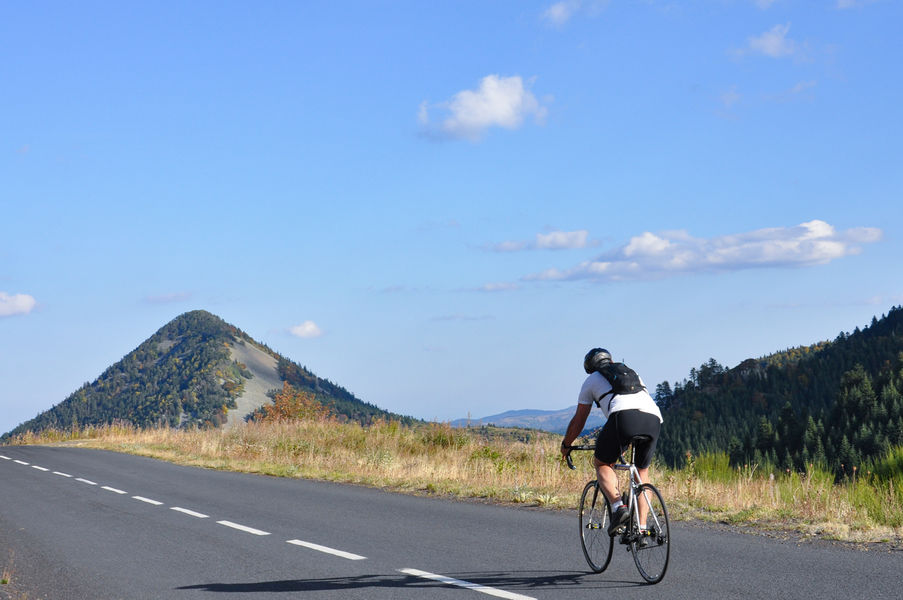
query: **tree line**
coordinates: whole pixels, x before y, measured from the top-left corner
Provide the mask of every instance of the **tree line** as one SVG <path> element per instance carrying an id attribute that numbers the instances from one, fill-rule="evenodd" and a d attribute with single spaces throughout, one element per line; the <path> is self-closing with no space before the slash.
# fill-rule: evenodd
<path id="1" fill-rule="evenodd" d="M 659 444 L 659 455 L 669 466 L 683 466 L 688 453 L 727 452 L 733 465 L 767 465 L 780 469 L 805 470 L 810 464 L 830 469 L 841 478 L 888 453 L 889 449 L 903 445 L 903 307 L 893 307 L 887 315 L 873 319 L 868 327 L 839 335 L 832 341 L 788 350 L 758 359 L 750 359 L 729 370 L 712 359 L 690 372 L 690 377 L 672 385 L 665 382 L 656 386 L 655 397 L 663 411 L 665 422 Z"/>

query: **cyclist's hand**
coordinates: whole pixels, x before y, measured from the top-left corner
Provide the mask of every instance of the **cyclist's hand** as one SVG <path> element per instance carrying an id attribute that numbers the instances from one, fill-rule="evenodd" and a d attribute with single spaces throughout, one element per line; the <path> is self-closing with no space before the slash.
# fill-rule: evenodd
<path id="1" fill-rule="evenodd" d="M 570 447 L 566 446 L 562 443 L 560 449 L 562 456 L 562 460 L 566 460 L 570 454 L 572 450 Z"/>

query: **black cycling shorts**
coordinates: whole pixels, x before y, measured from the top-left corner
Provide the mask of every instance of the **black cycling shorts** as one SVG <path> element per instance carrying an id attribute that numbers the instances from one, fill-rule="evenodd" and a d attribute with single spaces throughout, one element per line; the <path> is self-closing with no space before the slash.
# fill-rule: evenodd
<path id="1" fill-rule="evenodd" d="M 652 441 L 644 441 L 637 444 L 634 460 L 637 468 L 647 468 L 651 463 L 661 428 L 661 423 L 656 415 L 643 412 L 635 409 L 618 411 L 612 413 L 598 435 L 596 443 L 595 456 L 600 462 L 607 464 L 615 463 L 629 444 L 630 440 L 633 436 L 642 435 L 648 436 Z"/>

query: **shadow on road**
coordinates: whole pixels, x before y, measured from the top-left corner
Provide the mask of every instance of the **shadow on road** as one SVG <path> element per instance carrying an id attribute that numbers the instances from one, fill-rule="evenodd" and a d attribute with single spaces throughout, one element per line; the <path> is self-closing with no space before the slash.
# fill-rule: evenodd
<path id="1" fill-rule="evenodd" d="M 408 575 L 391 575 L 382 574 L 318 579 L 302 579 L 233 583 L 210 583 L 179 587 L 180 590 L 200 590 L 214 592 L 240 593 L 257 592 L 330 591 L 375 588 L 396 588 L 429 589 L 446 587 L 448 584 Z M 582 572 L 547 572 L 525 571 L 510 573 L 478 572 L 446 574 L 446 576 L 484 586 L 522 592 L 545 588 L 578 586 L 582 589 L 611 589 L 629 587 L 639 587 L 643 584 L 633 581 L 617 581 L 600 579 L 605 576 Z"/>

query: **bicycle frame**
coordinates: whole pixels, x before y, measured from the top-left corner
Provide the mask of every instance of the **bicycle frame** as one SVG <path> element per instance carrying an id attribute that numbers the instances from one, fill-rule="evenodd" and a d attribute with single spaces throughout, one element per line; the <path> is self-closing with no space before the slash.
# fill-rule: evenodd
<path id="1" fill-rule="evenodd" d="M 643 527 L 641 522 L 639 501 L 637 497 L 637 492 L 644 482 L 640 478 L 638 470 L 634 462 L 635 449 L 630 446 L 631 458 L 629 462 L 625 459 L 623 451 L 619 457 L 619 461 L 611 466 L 615 471 L 628 471 L 627 504 L 632 520 L 631 527 L 627 527 L 621 537 L 620 543 L 629 544 L 632 538 L 636 538 Z M 596 446 L 588 445 L 581 446 L 571 446 L 570 450 L 593 450 Z M 565 459 L 571 471 L 576 469 L 569 454 Z M 655 522 L 656 527 L 661 527 L 659 515 L 652 511 L 652 516 Z M 643 491 L 643 495 L 648 510 L 651 504 Z M 600 493 L 603 493 L 600 486 Z"/>
<path id="2" fill-rule="evenodd" d="M 636 497 L 636 493 L 642 482 L 639 475 L 638 470 L 632 462 L 627 464 L 621 455 L 621 462 L 611 466 L 615 471 L 628 471 L 627 504 L 629 511 L 637 530 L 640 528 L 639 507 Z M 625 535 L 629 534 L 631 529 L 628 527 L 625 531 Z M 625 543 L 623 539 L 621 543 Z"/>
<path id="3" fill-rule="evenodd" d="M 610 502 L 603 492 L 597 476 L 585 485 L 578 512 L 580 521 L 581 543 L 586 560 L 595 573 L 600 573 L 608 567 L 616 537 L 630 552 L 641 575 L 646 582 L 652 584 L 660 582 L 667 569 L 670 553 L 670 527 L 667 509 L 661 494 L 655 486 L 642 480 L 635 464 L 635 449 L 631 446 L 631 460 L 627 462 L 622 451 L 617 462 L 609 466 L 617 471 L 626 471 L 628 475 L 628 485 L 622 496 L 631 519 L 615 529 L 610 527 L 608 532 L 596 532 L 603 529 L 610 513 Z M 603 496 L 603 513 L 597 523 L 597 495 Z M 594 445 L 564 447 L 569 450 L 594 450 Z M 565 456 L 569 468 L 576 470 L 569 452 Z M 604 536 L 605 542 L 599 539 L 600 533 Z"/>
<path id="4" fill-rule="evenodd" d="M 644 529 L 640 515 L 640 507 L 638 493 L 643 483 L 639 475 L 638 470 L 633 463 L 625 463 L 622 456 L 622 462 L 612 466 L 616 470 L 629 472 L 629 479 L 627 492 L 628 496 L 627 506 L 632 517 L 632 523 L 633 527 L 628 527 L 622 536 L 621 543 L 626 544 L 630 543 L 634 537 L 638 536 L 640 531 Z M 654 520 L 657 527 L 660 527 L 659 517 L 654 510 L 650 510 L 651 504 L 644 490 L 641 494 L 646 504 L 647 515 L 650 514 Z"/>

